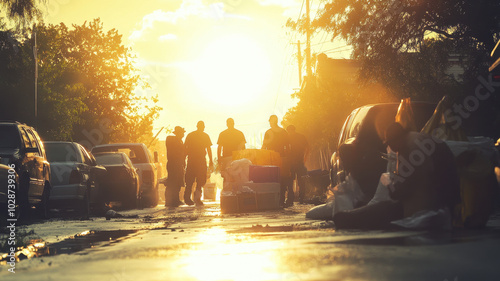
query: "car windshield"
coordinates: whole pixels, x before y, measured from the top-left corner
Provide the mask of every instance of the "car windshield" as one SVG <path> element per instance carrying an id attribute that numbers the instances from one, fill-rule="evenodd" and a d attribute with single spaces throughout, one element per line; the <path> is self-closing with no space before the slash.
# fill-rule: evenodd
<path id="1" fill-rule="evenodd" d="M 116 153 L 111 153 L 113 154 L 109 154 L 95 155 L 96 160 L 99 165 L 106 165 L 121 164 L 125 163 L 122 154 Z"/>
<path id="2" fill-rule="evenodd" d="M 21 139 L 18 131 L 16 127 L 15 126 L 5 125 L 0 125 L 0 149 L 13 149 L 20 148 L 21 146 Z"/>
<path id="3" fill-rule="evenodd" d="M 78 162 L 78 158 L 77 153 L 75 146 L 69 143 L 45 143 L 45 147 L 47 156 L 47 160 L 50 162 Z"/>

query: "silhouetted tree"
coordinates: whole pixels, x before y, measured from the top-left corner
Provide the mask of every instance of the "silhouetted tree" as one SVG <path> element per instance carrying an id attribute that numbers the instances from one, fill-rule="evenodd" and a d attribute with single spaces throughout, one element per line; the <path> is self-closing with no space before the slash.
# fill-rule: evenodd
<path id="1" fill-rule="evenodd" d="M 47 1 L 43 0 L 0 0 L 0 6 L 2 10 L 6 12 L 6 16 L 10 19 L 22 24 L 23 23 L 28 23 L 30 22 L 41 13 L 37 7 L 38 3 Z"/>
<path id="2" fill-rule="evenodd" d="M 152 122 L 157 116 L 160 108 L 156 105 L 156 100 L 137 97 L 134 93 L 141 80 L 132 62 L 133 58 L 129 49 L 123 46 L 120 35 L 115 29 L 104 31 L 101 21 L 97 19 L 82 25 L 69 28 L 62 23 L 58 25 L 50 25 L 40 24 L 36 25 L 37 35 L 39 73 L 38 80 L 39 113 L 38 124 L 39 132 L 47 139 L 87 141 L 92 145 L 114 141 L 149 141 L 152 137 Z M 33 38 L 28 36 L 17 43 L 17 51 L 12 48 L 0 49 L 0 59 L 5 59 L 7 64 L 0 66 L 0 72 L 6 74 L 0 78 L 0 92 L 8 94 L 9 98 L 0 103 L 0 119 L 15 119 L 34 125 L 34 75 L 35 63 L 33 57 Z"/>
<path id="3" fill-rule="evenodd" d="M 328 2 L 313 21 L 311 25 L 313 29 L 322 29 L 330 32 L 333 38 L 342 39 L 353 47 L 352 57 L 362 62 L 362 79 L 373 79 L 382 82 L 403 96 L 418 95 L 425 91 L 419 86 L 395 86 L 408 81 L 419 81 L 422 77 L 402 76 L 403 73 L 409 74 L 408 69 L 415 66 L 415 61 L 426 59 L 426 51 L 436 55 L 444 49 L 444 54 L 456 53 L 467 59 L 463 83 L 471 82 L 486 69 L 488 55 L 500 37 L 500 2 L 484 0 L 425 0 L 421 1 L 405 0 L 335 0 Z M 289 20 L 288 25 L 302 31 L 306 29 L 305 18 L 295 22 Z M 427 67 L 433 68 L 432 72 L 442 67 L 442 57 L 435 61 L 427 61 Z M 436 76 L 427 76 L 431 81 L 436 79 Z M 446 42 L 442 44 L 437 41 Z"/>

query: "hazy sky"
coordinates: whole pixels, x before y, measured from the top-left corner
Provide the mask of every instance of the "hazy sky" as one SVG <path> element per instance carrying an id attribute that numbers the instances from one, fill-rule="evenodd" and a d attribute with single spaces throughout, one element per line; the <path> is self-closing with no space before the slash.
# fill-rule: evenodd
<path id="1" fill-rule="evenodd" d="M 152 88 L 136 92 L 141 95 L 158 95 L 159 105 L 163 107 L 160 118 L 155 124 L 154 133 L 158 132 L 163 125 L 172 129 L 176 124 L 185 127 L 188 132 L 195 130 L 197 121 L 204 120 L 212 142 L 216 143 L 219 132 L 226 128 L 225 121 L 228 117 L 234 118 L 237 128 L 244 132 L 250 146 L 260 147 L 261 136 L 269 126 L 267 121 L 270 114 L 276 114 L 281 119 L 285 112 L 296 103 L 289 97 L 294 89 L 299 87 L 297 61 L 297 40 L 305 42 L 305 38 L 292 32 L 283 26 L 288 18 L 297 18 L 301 10 L 304 14 L 303 0 L 221 0 L 217 1 L 185 0 L 108 0 L 104 1 L 90 0 L 49 0 L 45 12 L 45 21 L 49 23 L 82 24 L 95 18 L 100 18 L 106 30 L 116 28 L 123 37 L 123 41 L 138 57 L 138 66 Z M 348 58 L 349 53 L 338 49 L 339 45 L 328 42 L 330 38 L 323 33 L 314 35 L 313 52 L 326 51 L 330 57 Z M 316 13 L 322 1 L 311 0 L 311 17 Z M 164 130 L 159 139 L 166 138 Z"/>

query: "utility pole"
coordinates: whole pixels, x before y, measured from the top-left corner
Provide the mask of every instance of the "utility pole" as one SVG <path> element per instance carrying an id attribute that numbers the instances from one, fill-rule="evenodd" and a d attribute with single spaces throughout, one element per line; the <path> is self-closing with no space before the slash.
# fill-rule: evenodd
<path id="1" fill-rule="evenodd" d="M 300 39 L 297 44 L 298 52 L 298 65 L 299 81 L 299 85 L 302 85 L 302 59 L 301 48 L 300 43 L 301 45 Z"/>
<path id="2" fill-rule="evenodd" d="M 305 52 L 306 58 L 306 71 L 307 77 L 309 80 L 312 76 L 311 57 L 311 43 L 310 45 L 311 38 L 310 17 L 310 0 L 306 0 L 306 40 L 307 38 L 306 44 L 306 48 Z"/>

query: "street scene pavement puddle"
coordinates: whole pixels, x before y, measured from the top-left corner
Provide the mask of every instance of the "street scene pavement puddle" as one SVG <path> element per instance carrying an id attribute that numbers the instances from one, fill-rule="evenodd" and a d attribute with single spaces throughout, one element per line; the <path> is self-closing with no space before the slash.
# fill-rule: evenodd
<path id="1" fill-rule="evenodd" d="M 5 280 L 53 280 L 65 276 L 70 276 L 69 280 L 247 280 L 436 280 L 452 280 L 458 276 L 460 280 L 493 280 L 484 277 L 498 276 L 495 265 L 500 251 L 500 229 L 497 225 L 498 216 L 493 216 L 486 229 L 435 233 L 424 231 L 380 231 L 336 230 L 330 222 L 305 219 L 304 213 L 312 206 L 297 205 L 290 209 L 265 212 L 230 214 L 221 214 L 218 203 L 209 203 L 202 208 L 188 207 L 169 209 L 161 206 L 142 210 L 118 211 L 125 216 L 110 219 L 96 218 L 86 221 L 55 220 L 32 225 L 41 238 L 19 250 L 16 275 L 7 275 L 0 271 L 0 279 Z M 71 232 L 78 233 L 54 239 L 51 233 Z M 7 266 L 5 261 L 0 264 L 0 269 Z"/>

